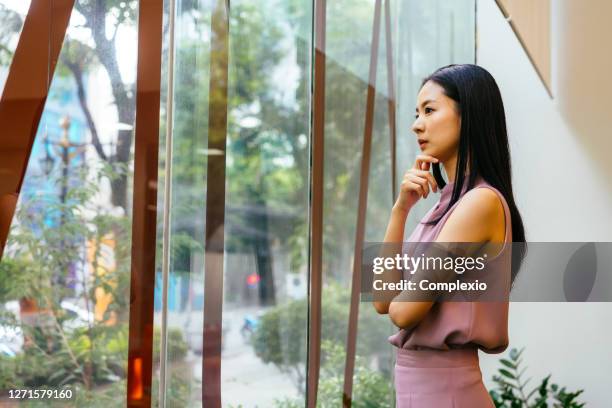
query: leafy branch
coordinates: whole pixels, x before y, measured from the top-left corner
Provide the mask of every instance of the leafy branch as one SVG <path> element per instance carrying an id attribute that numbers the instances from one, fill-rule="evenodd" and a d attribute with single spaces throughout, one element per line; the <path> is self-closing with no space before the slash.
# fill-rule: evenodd
<path id="1" fill-rule="evenodd" d="M 491 391 L 490 394 L 494 401 L 496 407 L 501 408 L 545 408 L 549 407 L 558 408 L 582 408 L 585 404 L 577 401 L 578 396 L 585 390 L 580 390 L 573 392 L 568 392 L 565 387 L 560 387 L 556 384 L 550 384 L 551 374 L 542 379 L 539 385 L 527 392 L 527 385 L 531 379 L 531 377 L 525 380 L 523 377 L 527 367 L 520 367 L 523 361 L 521 358 L 524 348 L 518 350 L 513 348 L 510 352 L 509 359 L 499 359 L 503 367 L 498 369 L 499 375 L 493 375 L 493 381 L 497 384 L 497 389 Z"/>

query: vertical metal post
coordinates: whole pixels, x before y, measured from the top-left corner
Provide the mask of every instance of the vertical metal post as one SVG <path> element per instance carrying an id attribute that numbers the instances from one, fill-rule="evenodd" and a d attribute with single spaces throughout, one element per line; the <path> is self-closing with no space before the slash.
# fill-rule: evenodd
<path id="1" fill-rule="evenodd" d="M 308 319 L 309 323 L 308 338 L 307 373 L 307 384 L 306 403 L 308 408 L 315 408 L 316 406 L 320 366 L 321 332 L 322 257 L 324 180 L 324 144 L 325 108 L 326 24 L 326 0 L 315 0 L 314 5 L 314 68 L 312 119 L 311 167 L 310 188 L 310 202 L 309 283 L 309 306 Z"/>
<path id="2" fill-rule="evenodd" d="M 169 32 L 168 55 L 168 68 L 166 106 L 165 164 L 164 169 L 164 195 L 162 259 L 162 305 L 160 347 L 160 375 L 158 395 L 159 405 L 162 408 L 166 406 L 167 368 L 167 325 L 168 291 L 170 248 L 172 193 L 173 127 L 174 92 L 174 71 L 175 49 L 175 23 L 176 7 L 175 0 L 169 0 L 169 11 L 168 28 Z"/>
<path id="3" fill-rule="evenodd" d="M 138 39 L 138 60 L 137 64 L 135 141 L 132 226 L 130 308 L 127 393 L 127 406 L 132 407 L 150 407 L 151 401 L 154 295 L 157 212 L 157 196 L 159 137 L 159 124 L 163 11 L 163 0 L 148 0 L 139 2 Z"/>
<path id="4" fill-rule="evenodd" d="M 206 215 L 206 226 L 204 290 L 202 374 L 202 403 L 204 407 L 221 407 L 221 356 L 224 258 L 225 216 L 226 151 L 228 100 L 229 26 L 230 5 L 228 0 L 217 0 L 212 14 L 211 27 L 210 75 L 209 90 L 209 112 L 208 147 L 209 151 L 219 151 L 223 154 L 208 156 L 207 168 Z"/>

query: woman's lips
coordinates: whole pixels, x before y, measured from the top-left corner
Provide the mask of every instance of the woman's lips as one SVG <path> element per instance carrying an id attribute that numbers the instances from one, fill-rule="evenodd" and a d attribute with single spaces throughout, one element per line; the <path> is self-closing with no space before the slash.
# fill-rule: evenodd
<path id="1" fill-rule="evenodd" d="M 418 143 L 421 149 L 425 148 L 424 147 L 427 143 L 427 141 L 425 140 L 420 139 L 419 138 Z"/>

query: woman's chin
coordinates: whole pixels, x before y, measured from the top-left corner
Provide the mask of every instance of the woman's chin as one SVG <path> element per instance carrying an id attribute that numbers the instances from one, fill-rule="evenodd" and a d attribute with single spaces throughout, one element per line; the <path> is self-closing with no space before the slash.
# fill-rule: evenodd
<path id="1" fill-rule="evenodd" d="M 429 147 L 428 143 L 426 143 L 424 144 L 419 146 L 422 153 L 424 154 L 431 155 L 431 150 L 433 150 Z"/>
<path id="2" fill-rule="evenodd" d="M 437 158 L 439 158 L 440 154 L 439 150 L 436 149 L 428 143 L 423 144 L 425 145 L 420 146 L 420 151 L 421 149 L 422 154 L 430 156 Z"/>

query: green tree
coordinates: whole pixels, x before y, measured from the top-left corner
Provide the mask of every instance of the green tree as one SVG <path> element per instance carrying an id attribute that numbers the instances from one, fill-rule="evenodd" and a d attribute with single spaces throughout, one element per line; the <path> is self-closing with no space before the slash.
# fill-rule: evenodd
<path id="1" fill-rule="evenodd" d="M 18 319 L 10 318 L 5 314 L 1 324 L 20 328 L 24 336 L 24 352 L 17 355 L 12 363 L 15 368 L 13 381 L 28 387 L 60 387 L 77 383 L 91 391 L 96 384 L 114 381 L 125 375 L 125 362 L 127 358 L 127 347 L 109 353 L 109 348 L 122 331 L 127 331 L 127 317 L 129 293 L 129 247 L 125 236 L 130 236 L 130 225 L 127 218 L 115 216 L 100 209 L 95 200 L 101 177 L 113 178 L 117 175 L 107 166 L 101 169 L 97 178 L 88 179 L 84 171 L 79 173 L 80 184 L 71 186 L 63 203 L 51 194 L 28 197 L 21 201 L 12 226 L 9 244 L 0 267 L 0 304 L 16 300 L 33 305 L 35 309 L 27 316 L 22 311 Z M 93 301 L 97 292 L 111 294 L 111 302 L 100 321 L 94 319 Z M 115 267 L 99 263 L 102 240 L 109 237 L 116 245 L 114 249 Z M 89 317 L 85 318 L 69 314 L 61 302 L 68 297 L 84 306 Z M 56 284 L 57 270 L 66 274 L 65 286 Z M 50 183 L 62 184 L 61 175 L 52 175 Z M 91 265 L 84 251 L 94 246 Z"/>
<path id="2" fill-rule="evenodd" d="M 4 5 L 0 3 L 0 20 L 2 23 L 0 26 L 0 65 L 8 65 L 14 53 L 10 46 L 15 37 L 20 30 L 22 25 L 21 17 L 15 12 Z"/>
<path id="3" fill-rule="evenodd" d="M 71 186 L 65 202 L 60 202 L 51 194 L 33 196 L 21 202 L 12 226 L 10 242 L 0 267 L 0 304 L 16 300 L 33 302 L 38 306 L 33 314 L 16 316 L 4 311 L 0 316 L 0 326 L 18 328 L 24 337 L 23 349 L 14 357 L 0 357 L 0 396 L 8 390 L 21 387 L 36 388 L 73 388 L 75 406 L 100 406 L 101 402 L 123 403 L 125 396 L 125 380 L 127 367 L 130 267 L 130 223 L 128 217 L 114 215 L 99 207 L 96 198 L 100 193 L 100 180 L 117 176 L 108 164 L 96 170 L 94 178 L 84 172 L 79 173 L 79 183 Z M 168 334 L 169 340 L 168 359 L 178 361 L 185 357 L 188 348 L 180 330 L 171 329 Z M 85 307 L 92 318 L 85 319 L 69 314 L 61 301 L 67 296 Z M 57 285 L 53 280 L 61 265 L 70 265 L 77 275 L 66 280 L 67 286 Z M 110 303 L 99 321 L 94 316 L 94 299 L 103 294 L 111 295 Z M 101 262 L 103 247 L 99 244 L 104 240 L 115 246 L 112 252 L 113 264 Z M 154 363 L 159 364 L 159 333 L 156 329 L 154 343 Z M 183 387 L 176 387 L 170 398 L 180 400 L 185 398 Z M 62 184 L 61 175 L 52 174 L 51 182 Z M 82 253 L 89 249 L 89 256 Z"/>

